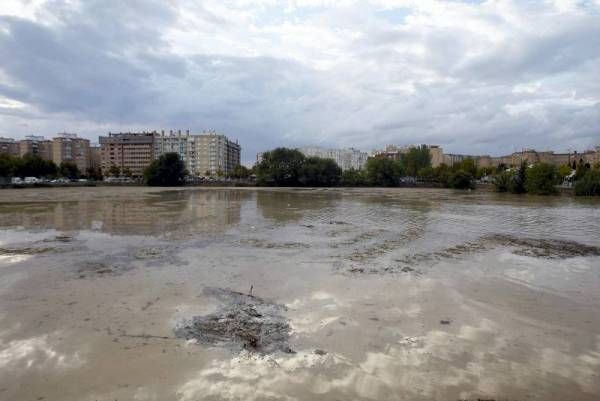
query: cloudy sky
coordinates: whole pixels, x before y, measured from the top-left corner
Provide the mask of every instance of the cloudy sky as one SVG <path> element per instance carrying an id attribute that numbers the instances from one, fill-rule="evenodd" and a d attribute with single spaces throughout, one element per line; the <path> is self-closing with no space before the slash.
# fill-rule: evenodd
<path id="1" fill-rule="evenodd" d="M 442 145 L 446 152 L 501 155 L 525 147 L 562 151 L 600 146 L 600 0 L 489 0 L 485 1 L 379 0 L 0 0 L 0 136 L 21 137 L 32 134 L 49 136 L 67 130 L 97 141 L 98 135 L 118 130 L 215 129 L 242 143 L 244 162 L 254 161 L 256 152 L 278 146 L 320 145 L 334 147 L 354 147 L 369 150 L 389 144 L 429 143 Z"/>

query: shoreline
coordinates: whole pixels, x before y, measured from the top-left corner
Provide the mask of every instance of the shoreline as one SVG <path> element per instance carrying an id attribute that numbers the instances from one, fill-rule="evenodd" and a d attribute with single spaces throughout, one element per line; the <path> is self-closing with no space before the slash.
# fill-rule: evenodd
<path id="1" fill-rule="evenodd" d="M 162 187 L 158 186 L 150 188 L 192 188 L 196 187 L 201 188 L 278 188 L 287 189 L 365 189 L 369 188 L 376 189 L 410 188 L 419 189 L 443 189 L 443 187 L 426 183 L 419 183 L 408 185 L 390 187 L 374 186 L 360 186 L 348 187 L 344 186 L 326 187 L 308 187 L 260 186 L 249 183 L 232 182 L 222 181 L 209 182 L 188 184 L 182 186 L 168 187 Z M 35 184 L 10 184 L 0 185 L 0 190 L 5 189 L 33 189 L 56 188 L 104 187 L 150 187 L 142 183 L 111 183 L 100 181 L 102 182 L 90 182 L 82 183 L 78 182 L 70 183 L 53 184 L 49 183 Z M 550 196 L 575 196 L 574 187 L 556 186 L 558 193 Z M 491 192 L 495 192 L 492 184 L 478 183 L 473 190 L 458 190 L 467 192 L 472 191 Z"/>

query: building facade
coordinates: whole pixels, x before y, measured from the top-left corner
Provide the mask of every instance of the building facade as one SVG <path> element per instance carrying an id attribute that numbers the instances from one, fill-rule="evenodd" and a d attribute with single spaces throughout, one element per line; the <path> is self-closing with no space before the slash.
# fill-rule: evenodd
<path id="1" fill-rule="evenodd" d="M 364 168 L 369 156 L 367 152 L 363 152 L 355 148 L 341 149 L 328 149 L 316 146 L 312 146 L 310 147 L 304 147 L 297 149 L 307 157 L 316 157 L 334 160 L 342 170 L 354 169 L 358 170 Z"/>
<path id="2" fill-rule="evenodd" d="M 90 150 L 90 142 L 88 139 L 80 138 L 75 134 L 63 133 L 57 135 L 52 141 L 52 159 L 55 164 L 59 165 L 64 161 L 70 161 L 76 164 L 80 172 L 85 172 L 90 166 L 89 158 Z"/>
<path id="3" fill-rule="evenodd" d="M 145 168 L 154 160 L 155 152 L 155 133 L 151 132 L 144 132 L 140 133 L 109 133 L 109 136 L 99 137 L 100 147 L 100 163 L 103 175 L 108 176 L 112 166 L 116 166 L 122 174 L 130 174 L 138 177 L 142 176 Z"/>
<path id="4" fill-rule="evenodd" d="M 211 175 L 219 174 L 228 175 L 232 173 L 235 166 L 240 165 L 241 151 L 241 146 L 236 142 L 231 141 L 224 135 L 211 132 L 192 136 L 192 142 L 193 152 L 195 159 L 195 168 L 190 170 L 196 175 L 206 175 L 207 173 Z"/>
<path id="5" fill-rule="evenodd" d="M 232 173 L 236 165 L 240 164 L 241 148 L 239 144 L 230 140 L 226 136 L 212 132 L 199 134 L 190 134 L 189 130 L 183 131 L 129 133 L 109 133 L 109 137 L 100 137 L 101 159 L 102 172 L 106 175 L 113 165 L 117 167 L 122 171 L 127 171 L 136 176 L 141 176 L 145 168 L 155 159 L 166 153 L 177 153 L 184 163 L 189 173 L 193 175 L 214 175 L 219 174 L 228 175 Z"/>
<path id="6" fill-rule="evenodd" d="M 30 136 L 26 136 L 25 139 L 19 141 L 19 152 L 21 157 L 27 154 L 32 154 L 38 156 L 43 159 L 48 161 L 53 160 L 53 141 L 47 140 L 42 136 L 36 136 L 32 135 Z"/>
<path id="7" fill-rule="evenodd" d="M 18 156 L 20 155 L 19 148 L 19 143 L 17 142 L 12 138 L 8 138 L 0 137 L 0 154 L 6 154 L 12 156 Z"/>
<path id="8" fill-rule="evenodd" d="M 189 130 L 184 132 L 180 131 L 169 131 L 169 133 L 162 131 L 159 133 L 155 133 L 154 143 L 155 149 L 154 153 L 156 158 L 165 153 L 177 153 L 185 165 L 187 170 L 190 172 L 194 172 L 197 170 L 196 165 L 197 159 L 193 142 L 194 137 L 190 135 Z"/>

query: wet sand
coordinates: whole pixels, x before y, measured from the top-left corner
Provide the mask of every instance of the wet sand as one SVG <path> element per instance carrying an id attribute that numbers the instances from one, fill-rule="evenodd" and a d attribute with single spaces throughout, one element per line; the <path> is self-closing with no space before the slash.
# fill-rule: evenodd
<path id="1" fill-rule="evenodd" d="M 597 400 L 600 387 L 600 202 L 596 199 L 521 197 L 491 193 L 425 189 L 158 189 L 138 188 L 75 188 L 0 190 L 0 400 L 114 401 L 135 400 L 475 400 Z M 254 322 L 229 336 L 211 332 L 209 338 L 178 335 L 177 330 L 197 317 L 227 326 L 240 317 Z M 259 339 L 246 335 L 266 317 L 276 319 L 283 343 L 261 348 Z M 244 313 L 231 312 L 236 305 L 246 308 Z"/>

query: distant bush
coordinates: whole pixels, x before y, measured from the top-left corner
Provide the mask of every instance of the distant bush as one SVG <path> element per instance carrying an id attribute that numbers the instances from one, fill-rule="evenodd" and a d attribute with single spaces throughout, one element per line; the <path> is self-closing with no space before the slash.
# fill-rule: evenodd
<path id="1" fill-rule="evenodd" d="M 299 151 L 295 149 L 281 148 L 277 148 L 263 154 L 263 159 L 256 167 L 257 180 L 259 185 L 280 186 L 296 186 L 300 185 L 299 178 L 300 174 L 300 170 L 306 159 L 304 155 Z"/>
<path id="2" fill-rule="evenodd" d="M 520 165 L 509 184 L 509 192 L 516 194 L 522 194 L 528 191 L 525 186 L 527 166 L 527 164 L 524 160 Z"/>
<path id="3" fill-rule="evenodd" d="M 340 183 L 341 186 L 346 187 L 357 187 L 366 186 L 367 182 L 364 170 L 357 170 L 352 168 L 347 170 L 343 171 Z"/>
<path id="4" fill-rule="evenodd" d="M 492 182 L 497 192 L 508 192 L 512 184 L 514 177 L 514 173 L 507 171 L 503 171 L 496 174 L 493 178 Z"/>
<path id="5" fill-rule="evenodd" d="M 531 194 L 545 195 L 549 195 L 557 193 L 555 186 L 557 182 L 558 176 L 556 167 L 550 164 L 543 163 L 539 163 L 527 169 L 525 183 L 524 185 L 527 192 Z"/>
<path id="6" fill-rule="evenodd" d="M 337 186 L 340 181 L 342 172 L 341 169 L 334 160 L 330 159 L 315 157 L 308 157 L 304 162 L 299 170 L 299 176 L 298 180 L 301 185 L 319 187 L 330 187 Z"/>
<path id="7" fill-rule="evenodd" d="M 402 166 L 401 162 L 388 159 L 389 158 L 380 158 L 376 157 L 374 158 L 369 158 L 366 165 L 366 178 L 369 185 L 388 187 L 397 186 L 402 175 Z"/>
<path id="8" fill-rule="evenodd" d="M 575 194 L 578 196 L 600 196 L 600 169 L 592 169 L 587 172 L 581 179 L 576 182 L 575 187 Z"/>
<path id="9" fill-rule="evenodd" d="M 177 153 L 165 153 L 151 163 L 144 171 L 144 178 L 147 185 L 154 186 L 178 186 L 183 185 L 186 172 L 184 163 Z"/>
<path id="10" fill-rule="evenodd" d="M 461 169 L 452 173 L 451 174 L 449 180 L 449 187 L 456 189 L 470 189 L 474 188 L 473 180 L 474 178 L 470 172 Z"/>

